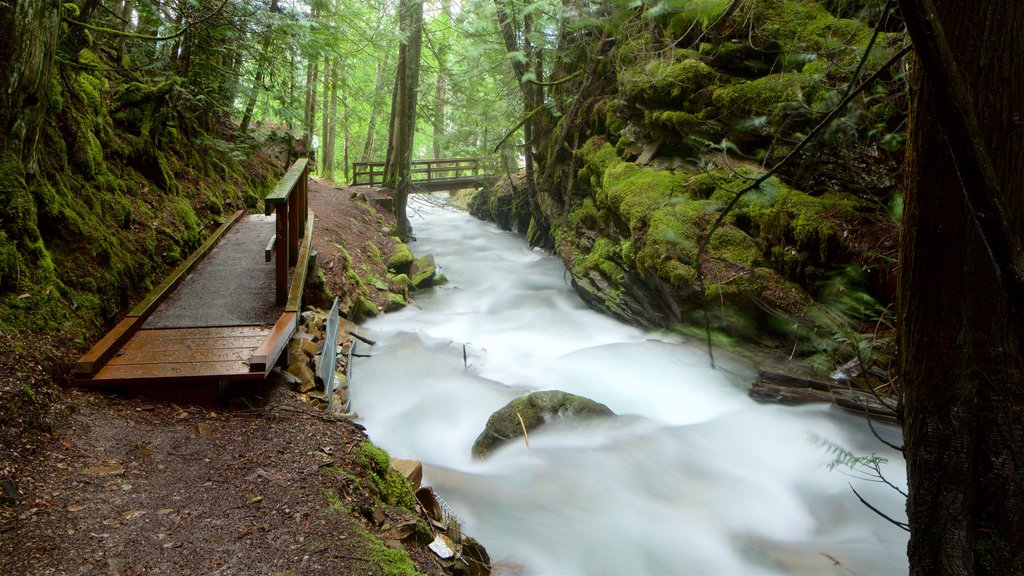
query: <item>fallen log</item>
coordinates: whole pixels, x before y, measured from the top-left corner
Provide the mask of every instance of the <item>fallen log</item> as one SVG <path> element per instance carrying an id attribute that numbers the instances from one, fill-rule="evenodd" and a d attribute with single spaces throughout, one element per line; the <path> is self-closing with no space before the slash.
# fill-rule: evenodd
<path id="1" fill-rule="evenodd" d="M 850 412 L 871 418 L 875 421 L 895 425 L 899 424 L 895 408 L 895 400 L 880 399 L 869 393 L 844 384 L 767 370 L 759 370 L 757 378 L 749 392 L 749 396 L 756 401 L 764 403 L 776 403 L 786 405 L 798 405 L 812 403 L 831 403 Z"/>

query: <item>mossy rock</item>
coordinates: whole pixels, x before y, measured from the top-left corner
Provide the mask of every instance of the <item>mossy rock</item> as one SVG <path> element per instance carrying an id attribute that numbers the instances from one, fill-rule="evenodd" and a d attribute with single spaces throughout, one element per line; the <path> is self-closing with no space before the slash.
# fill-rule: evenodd
<path id="1" fill-rule="evenodd" d="M 782 108 L 793 106 L 801 99 L 801 87 L 808 83 L 808 79 L 799 73 L 789 72 L 767 75 L 752 81 L 738 83 L 720 88 L 713 93 L 712 101 L 725 117 L 737 119 L 755 115 L 763 115 Z"/>
<path id="2" fill-rule="evenodd" d="M 410 270 L 410 284 L 417 289 L 427 288 L 432 286 L 437 270 L 433 255 L 428 255 L 415 259 Z"/>
<path id="3" fill-rule="evenodd" d="M 378 315 L 379 311 L 376 305 L 367 297 L 361 295 L 356 296 L 349 308 L 348 315 L 348 319 L 354 322 L 358 323 Z"/>
<path id="4" fill-rule="evenodd" d="M 472 453 L 474 458 L 485 458 L 496 449 L 512 440 L 523 436 L 523 427 L 529 432 L 554 419 L 608 417 L 616 414 L 606 406 L 584 397 L 557 390 L 534 392 L 513 400 L 495 412 L 490 416 L 484 429 L 473 444 Z"/>
<path id="5" fill-rule="evenodd" d="M 416 503 L 414 494 L 410 484 L 402 474 L 391 467 L 391 459 L 386 451 L 367 440 L 356 446 L 355 451 L 356 455 L 368 472 L 367 476 L 378 498 L 382 504 L 401 507 L 411 511 L 415 511 Z"/>
<path id="6" fill-rule="evenodd" d="M 718 77 L 716 71 L 696 57 L 691 57 L 680 60 L 661 58 L 650 60 L 642 65 L 622 72 L 619 78 L 620 94 L 628 103 L 650 107 L 662 107 L 681 108 L 685 101 L 696 92 L 714 83 Z"/>
<path id="7" fill-rule="evenodd" d="M 408 305 L 406 299 L 402 294 L 394 293 L 393 292 L 388 294 L 387 300 L 384 305 L 384 312 L 393 312 L 401 309 Z"/>
<path id="8" fill-rule="evenodd" d="M 403 274 L 395 274 L 390 277 L 390 287 L 391 291 L 405 295 L 408 291 L 411 285 L 411 280 L 407 274 L 401 273 Z"/>
<path id="9" fill-rule="evenodd" d="M 405 274 L 409 272 L 409 269 L 414 260 L 413 254 L 407 244 L 399 242 L 395 247 L 395 252 L 389 258 L 387 265 L 389 271 L 398 274 Z"/>

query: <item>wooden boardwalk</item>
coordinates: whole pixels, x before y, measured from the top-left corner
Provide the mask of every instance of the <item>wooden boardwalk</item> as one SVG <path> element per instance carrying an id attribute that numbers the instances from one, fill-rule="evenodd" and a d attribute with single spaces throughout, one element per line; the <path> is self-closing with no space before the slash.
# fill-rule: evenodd
<path id="1" fill-rule="evenodd" d="M 235 213 L 192 255 L 178 267 L 76 364 L 71 383 L 81 386 L 100 386 L 139 383 L 194 383 L 263 379 L 272 370 L 297 325 L 312 242 L 314 214 L 306 212 L 306 160 L 299 160 L 266 199 L 267 215 Z"/>

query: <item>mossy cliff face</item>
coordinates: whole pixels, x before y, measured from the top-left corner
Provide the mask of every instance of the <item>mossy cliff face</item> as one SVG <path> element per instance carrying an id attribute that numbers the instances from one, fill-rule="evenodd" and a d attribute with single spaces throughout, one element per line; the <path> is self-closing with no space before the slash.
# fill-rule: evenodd
<path id="1" fill-rule="evenodd" d="M 219 223 L 236 209 L 255 206 L 266 187 L 272 183 L 275 169 L 264 159 L 240 161 L 221 146 L 190 140 L 170 127 L 171 119 L 143 103 L 167 100 L 168 90 L 135 82 L 119 85 L 96 70 L 110 66 L 88 48 L 79 51 L 75 64 L 50 75 L 41 100 L 45 109 L 33 163 L 25 160 L 9 133 L 0 150 L 0 205 L 7 207 L 0 216 L 0 330 L 15 332 L 61 332 L 76 338 L 82 348 L 181 259 L 188 256 Z M 120 113 L 131 93 L 131 114 Z"/>
<path id="2" fill-rule="evenodd" d="M 738 201 L 708 239 L 709 230 L 738 192 L 786 155 L 839 100 L 872 35 L 872 23 L 837 17 L 815 2 L 708 0 L 658 5 L 602 23 L 615 35 L 614 46 L 597 61 L 595 81 L 570 79 L 552 89 L 551 98 L 566 113 L 580 100 L 579 113 L 558 116 L 553 131 L 540 136 L 537 193 L 505 204 L 528 208 L 530 243 L 554 247 L 572 273 L 578 292 L 588 303 L 633 324 L 656 327 L 702 323 L 705 307 L 720 332 L 772 344 L 781 343 L 793 326 L 805 324 L 825 281 L 852 265 L 869 279 L 863 288 L 884 303 L 891 299 L 896 228 L 885 208 L 895 198 L 905 101 L 898 69 L 881 76 L 883 82 L 855 100 L 819 141 L 794 157 L 777 174 Z M 874 72 L 899 48 L 902 37 L 883 31 L 866 61 L 863 77 Z M 570 40 L 588 46 L 577 53 L 592 60 L 596 33 Z M 495 206 L 500 194 L 477 197 L 472 205 Z M 586 66 L 583 59 L 567 71 Z"/>

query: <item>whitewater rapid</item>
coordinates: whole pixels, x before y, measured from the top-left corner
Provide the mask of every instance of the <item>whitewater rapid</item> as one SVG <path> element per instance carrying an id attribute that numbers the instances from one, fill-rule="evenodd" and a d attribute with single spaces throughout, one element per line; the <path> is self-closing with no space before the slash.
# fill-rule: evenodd
<path id="1" fill-rule="evenodd" d="M 858 503 L 849 486 L 894 518 L 905 519 L 903 498 L 889 487 L 829 468 L 828 441 L 859 454 L 876 453 L 890 460 L 882 468 L 890 482 L 905 486 L 905 471 L 899 455 L 875 440 L 862 419 L 823 405 L 794 408 L 756 404 L 745 395 L 752 369 L 736 361 L 711 370 L 702 346 L 626 326 L 588 309 L 571 289 L 561 261 L 528 247 L 523 237 L 413 197 L 414 253 L 433 254 L 450 283 L 415 295 L 415 303 L 401 311 L 372 319 L 362 329 L 377 345 L 359 350 L 372 356 L 356 361 L 349 388 L 354 407 L 372 440 L 395 456 L 423 461 L 426 479 L 462 519 L 465 531 L 483 543 L 500 569 L 507 573 L 566 575 L 585 574 L 859 574 L 906 574 L 906 534 Z M 613 409 L 620 417 L 589 422 L 548 424 L 530 435 L 529 442 L 510 442 L 483 462 L 470 459 L 470 447 L 492 412 L 529 391 L 553 389 L 584 395 Z M 898 442 L 899 430 L 881 425 L 883 434 Z"/>

